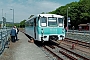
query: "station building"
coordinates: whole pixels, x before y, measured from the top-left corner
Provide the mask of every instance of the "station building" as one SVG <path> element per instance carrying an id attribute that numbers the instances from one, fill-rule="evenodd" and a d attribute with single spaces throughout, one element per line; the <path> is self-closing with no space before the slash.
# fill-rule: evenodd
<path id="1" fill-rule="evenodd" d="M 80 24 L 78 25 L 79 29 L 79 31 L 84 30 L 90 31 L 90 23 L 86 23 L 88 24 Z"/>

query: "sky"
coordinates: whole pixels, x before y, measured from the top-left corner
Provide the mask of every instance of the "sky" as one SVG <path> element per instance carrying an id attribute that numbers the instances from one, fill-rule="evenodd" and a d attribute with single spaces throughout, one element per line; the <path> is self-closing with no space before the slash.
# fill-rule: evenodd
<path id="1" fill-rule="evenodd" d="M 34 15 L 39 14 L 43 12 L 46 12 L 44 13 L 52 11 L 61 6 L 64 6 L 69 3 L 77 1 L 76 2 L 80 1 L 78 0 L 0 0 L 0 21 L 2 21 L 2 17 L 6 17 L 6 21 L 9 22 L 13 22 L 13 11 L 14 9 L 14 22 L 17 23 L 18 23 L 24 20 L 25 18 L 27 20 L 28 19 L 30 15 Z M 11 10 L 12 8 L 13 10 Z"/>

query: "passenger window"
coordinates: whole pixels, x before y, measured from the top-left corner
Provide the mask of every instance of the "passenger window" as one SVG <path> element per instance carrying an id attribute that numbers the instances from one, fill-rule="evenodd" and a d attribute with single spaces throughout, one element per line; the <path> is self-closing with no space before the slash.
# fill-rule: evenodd
<path id="1" fill-rule="evenodd" d="M 47 21 L 46 17 L 41 17 L 40 20 L 41 27 L 42 26 L 44 27 L 47 26 Z"/>
<path id="2" fill-rule="evenodd" d="M 57 27 L 57 18 L 55 16 L 54 18 L 50 17 L 48 19 L 48 26 L 53 27 Z"/>
<path id="3" fill-rule="evenodd" d="M 58 24 L 61 28 L 63 25 L 63 19 L 62 18 L 58 18 Z"/>

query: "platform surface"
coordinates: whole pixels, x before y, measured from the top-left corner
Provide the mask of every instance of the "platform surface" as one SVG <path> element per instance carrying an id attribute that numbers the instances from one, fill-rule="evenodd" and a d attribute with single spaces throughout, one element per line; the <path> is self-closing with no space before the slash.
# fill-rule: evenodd
<path id="1" fill-rule="evenodd" d="M 19 40 L 14 43 L 10 42 L 9 48 L 6 48 L 4 52 L 0 55 L 0 60 L 49 60 L 46 55 L 38 46 L 33 43 L 30 43 L 28 42 L 29 38 L 25 36 L 27 35 L 23 34 L 25 33 L 19 32 L 18 37 Z"/>

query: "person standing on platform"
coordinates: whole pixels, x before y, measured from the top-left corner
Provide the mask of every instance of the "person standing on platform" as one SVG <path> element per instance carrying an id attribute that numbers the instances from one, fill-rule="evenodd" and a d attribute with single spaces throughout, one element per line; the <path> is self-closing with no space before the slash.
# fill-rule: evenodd
<path id="1" fill-rule="evenodd" d="M 17 42 L 18 39 L 17 35 L 19 31 L 19 29 L 15 26 L 14 25 L 16 32 L 16 36 L 15 37 Z"/>
<path id="2" fill-rule="evenodd" d="M 16 32 L 15 28 L 14 26 L 11 30 L 10 34 L 11 36 L 11 41 L 14 42 L 15 42 L 15 37 L 17 33 Z"/>

